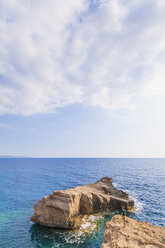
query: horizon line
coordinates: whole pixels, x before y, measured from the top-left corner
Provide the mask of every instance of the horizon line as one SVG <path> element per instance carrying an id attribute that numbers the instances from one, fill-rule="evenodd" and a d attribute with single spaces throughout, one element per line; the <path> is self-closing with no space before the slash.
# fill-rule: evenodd
<path id="1" fill-rule="evenodd" d="M 0 155 L 0 158 L 24 158 L 45 159 L 69 159 L 67 158 L 76 159 L 76 158 L 83 159 L 90 158 L 92 159 L 97 158 L 104 159 L 108 158 L 106 159 L 165 159 L 165 157 L 135 157 L 137 156 L 133 157 L 121 157 L 102 156 L 96 157 L 90 156 L 84 157 L 86 156 L 81 157 L 83 156 L 73 156 L 69 157 L 71 156 L 66 157 L 68 156 L 60 157 L 57 156 L 53 157 L 48 157 L 44 156 L 46 157 L 32 156 L 26 156 L 4 155 Z"/>

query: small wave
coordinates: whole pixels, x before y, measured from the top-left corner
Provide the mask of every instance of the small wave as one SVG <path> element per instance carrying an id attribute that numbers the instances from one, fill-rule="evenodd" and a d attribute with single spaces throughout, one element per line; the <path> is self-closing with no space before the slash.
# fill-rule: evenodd
<path id="1" fill-rule="evenodd" d="M 118 186 L 119 185 L 115 182 L 113 182 L 113 185 L 116 189 Z"/>
<path id="2" fill-rule="evenodd" d="M 144 208 L 144 203 L 141 202 L 138 198 L 137 194 L 135 192 L 128 190 L 127 191 L 128 195 L 129 193 L 130 198 L 132 198 L 133 199 L 135 204 L 136 212 L 142 212 L 142 211 Z"/>
<path id="3" fill-rule="evenodd" d="M 82 221 L 83 222 L 79 230 L 85 232 L 87 231 L 89 233 L 93 232 L 96 228 L 99 220 L 103 218 L 101 215 L 91 215 L 86 218 L 85 216 Z"/>
<path id="4" fill-rule="evenodd" d="M 78 231 L 71 231 L 67 234 L 64 237 L 66 243 L 71 244 L 75 243 L 78 244 L 83 243 L 87 236 L 91 235 L 97 232 L 97 230 L 98 224 L 100 220 L 103 220 L 103 216 L 99 215 L 91 215 L 87 217 L 84 217 L 82 220 L 82 224 Z"/>
<path id="5" fill-rule="evenodd" d="M 65 234 L 64 239 L 67 244 L 75 244 L 73 243 L 78 244 L 79 244 L 84 242 L 85 236 L 83 232 L 76 232 L 78 233 L 73 233 L 71 234 L 70 232 L 70 235 L 66 235 Z"/>

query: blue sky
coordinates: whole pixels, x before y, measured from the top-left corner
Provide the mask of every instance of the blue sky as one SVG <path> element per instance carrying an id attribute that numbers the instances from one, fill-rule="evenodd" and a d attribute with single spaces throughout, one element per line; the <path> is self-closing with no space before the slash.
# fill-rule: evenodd
<path id="1" fill-rule="evenodd" d="M 161 0 L 127 0 L 97 0 L 93 1 L 81 0 L 34 0 L 0 0 L 0 31 L 1 35 L 0 44 L 0 155 L 5 155 L 47 157 L 165 157 L 164 141 L 165 135 L 165 51 L 165 2 Z"/>

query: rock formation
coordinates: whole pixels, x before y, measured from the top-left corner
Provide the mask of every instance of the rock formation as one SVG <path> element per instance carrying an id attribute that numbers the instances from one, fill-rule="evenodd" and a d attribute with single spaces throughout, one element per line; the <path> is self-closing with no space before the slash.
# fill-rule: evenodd
<path id="1" fill-rule="evenodd" d="M 122 219 L 121 215 L 115 215 L 112 219 L 111 221 L 107 222 L 103 242 L 101 248 L 140 248 L 138 247 L 145 248 L 165 248 L 165 227 L 162 227 L 154 226 L 148 223 L 144 222 L 140 222 L 130 218 L 126 217 L 126 227 L 124 228 L 123 226 Z"/>
<path id="2" fill-rule="evenodd" d="M 112 178 L 105 177 L 100 180 L 92 184 L 77 187 L 72 189 L 68 189 L 64 191 L 55 191 L 50 195 L 43 198 L 34 204 L 34 213 L 31 217 L 31 221 L 39 224 L 45 226 L 60 228 L 76 228 L 80 226 L 83 215 L 87 215 L 103 211 L 109 209 L 121 209 L 121 205 L 124 205 L 128 209 L 134 207 L 134 201 L 130 199 L 128 195 L 124 192 L 116 189 L 112 184 Z"/>

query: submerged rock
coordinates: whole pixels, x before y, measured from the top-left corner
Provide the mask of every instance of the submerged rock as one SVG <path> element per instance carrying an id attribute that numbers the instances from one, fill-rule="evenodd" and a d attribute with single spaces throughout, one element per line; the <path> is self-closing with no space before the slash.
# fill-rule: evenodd
<path id="1" fill-rule="evenodd" d="M 108 209 L 120 209 L 123 204 L 127 210 L 134 206 L 134 201 L 130 199 L 128 195 L 124 191 L 115 189 L 112 183 L 112 178 L 105 177 L 100 180 L 92 184 L 77 187 L 72 189 L 68 189 L 64 191 L 55 191 L 51 194 L 43 198 L 34 204 L 34 214 L 32 215 L 30 220 L 41 225 L 50 227 L 63 228 L 68 228 L 73 229 L 78 227 L 81 225 L 81 221 L 84 215 L 89 215 L 94 213 L 101 212 Z"/>
<path id="2" fill-rule="evenodd" d="M 126 226 L 125 228 L 123 227 L 122 216 L 118 215 L 115 215 L 112 219 L 111 221 L 107 222 L 103 242 L 101 248 L 140 248 L 138 247 L 145 248 L 165 248 L 165 227 L 162 227 L 154 226 L 146 222 L 142 222 L 126 217 Z"/>

